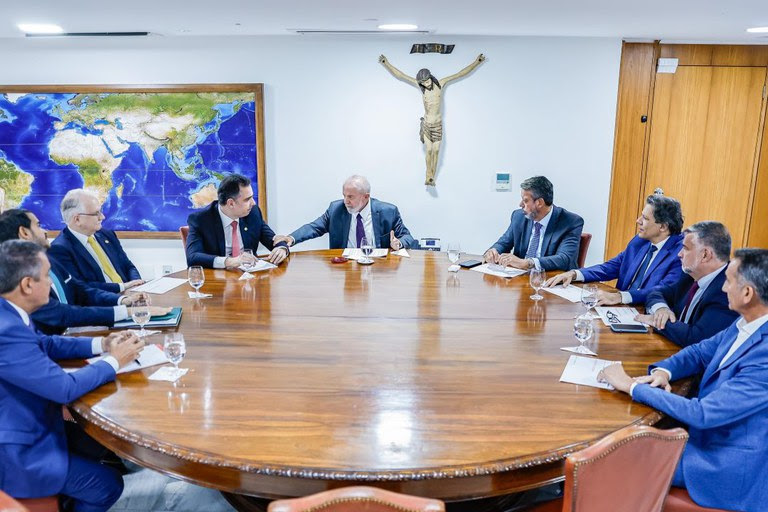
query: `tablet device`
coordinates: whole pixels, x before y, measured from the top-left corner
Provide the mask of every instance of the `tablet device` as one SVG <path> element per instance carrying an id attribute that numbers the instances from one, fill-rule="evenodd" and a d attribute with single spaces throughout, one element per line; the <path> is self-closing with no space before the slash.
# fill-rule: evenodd
<path id="1" fill-rule="evenodd" d="M 647 333 L 648 331 L 646 325 L 628 324 L 610 324 L 610 327 L 613 332 L 624 333 Z"/>
<path id="2" fill-rule="evenodd" d="M 459 265 L 464 268 L 472 268 L 478 266 L 482 264 L 482 261 L 476 260 L 465 260 L 467 261 L 460 262 Z"/>

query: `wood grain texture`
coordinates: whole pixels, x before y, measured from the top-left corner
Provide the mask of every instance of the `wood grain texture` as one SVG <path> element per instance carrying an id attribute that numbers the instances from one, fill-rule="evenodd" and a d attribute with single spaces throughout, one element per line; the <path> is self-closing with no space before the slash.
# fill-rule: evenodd
<path id="1" fill-rule="evenodd" d="M 759 157 L 750 217 L 749 222 L 747 227 L 748 231 L 746 238 L 746 246 L 768 248 L 768 122 L 765 121 L 768 116 L 764 106 L 763 121 L 762 145 Z"/>
<path id="2" fill-rule="evenodd" d="M 761 138 L 762 93 L 767 71 L 762 67 L 679 66 L 675 74 L 658 74 L 656 80 L 645 194 L 651 194 L 656 187 L 661 187 L 667 195 L 678 199 L 682 204 L 686 225 L 705 220 L 718 220 L 728 226 L 735 248 L 743 245 L 756 165 L 757 148 Z"/>
<path id="3" fill-rule="evenodd" d="M 661 48 L 660 58 L 678 58 L 678 65 L 691 66 L 768 66 L 768 46 L 762 45 L 726 45 L 664 44 Z"/>
<path id="4" fill-rule="evenodd" d="M 643 115 L 650 117 L 650 98 L 652 92 L 657 45 L 646 43 L 624 43 L 622 47 L 613 159 L 605 251 L 604 256 L 607 261 L 623 250 L 628 242 L 636 233 L 636 220 L 643 206 L 642 189 L 643 172 L 649 123 L 640 121 Z"/>
<path id="5" fill-rule="evenodd" d="M 186 286 L 154 298 L 154 304 L 180 305 L 185 309 L 179 330 L 187 339 L 187 356 L 182 365 L 191 371 L 175 385 L 147 380 L 154 368 L 121 376 L 75 402 L 72 411 L 90 434 L 128 459 L 177 477 L 230 492 L 273 498 L 300 496 L 331 488 L 361 483 L 416 495 L 453 500 L 507 493 L 562 479 L 563 457 L 629 424 L 657 422 L 661 415 L 620 393 L 560 383 L 558 379 L 570 354 L 558 349 L 576 344 L 572 334 L 573 317 L 584 308 L 550 294 L 539 304 L 532 303 L 526 277 L 507 280 L 465 270 L 451 276 L 445 254 L 413 251 L 409 260 L 391 256 L 370 266 L 329 261 L 341 251 L 314 251 L 295 254 L 284 264 L 249 281 L 238 281 L 239 272 L 207 270 L 203 291 L 214 294 L 209 300 L 189 300 Z M 648 364 L 677 352 L 673 344 L 656 335 L 614 334 L 600 325 L 592 345 L 602 359 L 621 360 L 631 375 L 645 373 Z"/>

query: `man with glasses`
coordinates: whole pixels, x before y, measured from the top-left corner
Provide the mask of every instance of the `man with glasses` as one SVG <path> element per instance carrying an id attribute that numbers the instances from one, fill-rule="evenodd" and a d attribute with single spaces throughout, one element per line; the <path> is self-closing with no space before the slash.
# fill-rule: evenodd
<path id="1" fill-rule="evenodd" d="M 616 287 L 618 292 L 599 291 L 598 296 L 598 305 L 607 305 L 644 303 L 650 290 L 657 286 L 669 285 L 677 282 L 682 274 L 680 260 L 676 257 L 682 246 L 682 235 L 683 217 L 680 204 L 677 200 L 660 195 L 654 194 L 647 197 L 645 206 L 637 220 L 638 233 L 621 253 L 606 262 L 586 268 L 571 270 L 548 279 L 543 286 L 550 287 L 560 284 L 567 286 L 573 281 L 589 282 L 617 280 Z"/>
<path id="2" fill-rule="evenodd" d="M 75 277 L 98 288 L 117 293 L 127 290 L 144 283 L 137 269 L 123 249 L 114 231 L 102 229 L 103 215 L 100 202 L 96 195 L 83 189 L 74 189 L 67 192 L 60 205 L 62 217 L 67 225 L 51 245 L 50 254 Z"/>
<path id="3" fill-rule="evenodd" d="M 742 249 L 736 251 L 726 270 L 723 290 L 727 296 L 729 308 L 736 312 L 740 318 L 718 334 L 683 349 L 671 357 L 650 366 L 648 375 L 635 378 L 628 376 L 619 363 L 608 366 L 598 376 L 619 391 L 627 393 L 635 400 L 688 425 L 689 438 L 673 478 L 672 486 L 686 489 L 690 496 L 699 506 L 729 510 L 752 511 L 764 510 L 768 499 L 768 475 L 763 468 L 768 456 L 768 408 L 768 249 Z M 670 392 L 670 381 L 703 374 L 697 397 L 690 399 Z"/>

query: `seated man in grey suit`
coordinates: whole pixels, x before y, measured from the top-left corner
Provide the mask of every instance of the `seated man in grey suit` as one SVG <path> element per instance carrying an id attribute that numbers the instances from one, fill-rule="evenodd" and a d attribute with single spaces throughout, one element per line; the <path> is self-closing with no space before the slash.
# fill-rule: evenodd
<path id="1" fill-rule="evenodd" d="M 520 184 L 521 196 L 520 208 L 512 213 L 509 227 L 494 245 L 485 252 L 484 261 L 525 270 L 532 268 L 540 270 L 569 270 L 577 267 L 577 260 L 583 223 L 583 219 L 579 216 L 553 204 L 553 185 L 545 176 L 535 176 L 525 180 Z"/>
<path id="2" fill-rule="evenodd" d="M 287 242 L 289 246 L 329 233 L 329 249 L 348 248 L 358 248 L 363 237 L 373 242 L 374 247 L 398 250 L 404 247 L 415 248 L 417 244 L 404 224 L 396 206 L 370 197 L 370 184 L 364 176 L 352 175 L 343 184 L 343 200 L 333 201 L 324 214 L 314 221 L 299 228 L 289 235 L 276 235 L 273 242 Z"/>

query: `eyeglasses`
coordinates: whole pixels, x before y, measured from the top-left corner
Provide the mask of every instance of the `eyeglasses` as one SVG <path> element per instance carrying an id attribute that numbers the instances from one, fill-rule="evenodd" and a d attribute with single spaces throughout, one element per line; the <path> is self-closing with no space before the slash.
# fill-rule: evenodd
<path id="1" fill-rule="evenodd" d="M 103 212 L 101 211 L 97 211 L 99 212 L 91 213 L 78 213 L 78 215 L 90 216 L 94 216 L 98 217 L 100 216 L 104 216 Z"/>
<path id="2" fill-rule="evenodd" d="M 607 310 L 605 314 L 606 317 L 609 323 L 614 323 L 618 324 L 620 322 L 619 318 L 616 314 L 609 310 Z"/>

